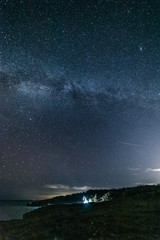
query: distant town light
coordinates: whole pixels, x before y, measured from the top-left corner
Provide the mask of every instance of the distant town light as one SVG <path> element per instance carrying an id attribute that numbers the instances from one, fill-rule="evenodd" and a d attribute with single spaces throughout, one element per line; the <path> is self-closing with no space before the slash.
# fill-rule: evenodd
<path id="1" fill-rule="evenodd" d="M 84 204 L 88 204 L 88 203 L 93 201 L 91 199 L 87 200 L 87 199 L 84 195 L 83 198 L 83 202 Z"/>
<path id="2" fill-rule="evenodd" d="M 89 202 L 85 196 L 83 196 L 83 202 L 84 204 L 88 204 Z"/>

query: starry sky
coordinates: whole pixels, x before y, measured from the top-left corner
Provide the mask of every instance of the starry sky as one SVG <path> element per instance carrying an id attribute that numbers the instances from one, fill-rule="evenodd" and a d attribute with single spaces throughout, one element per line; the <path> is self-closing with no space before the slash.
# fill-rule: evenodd
<path id="1" fill-rule="evenodd" d="M 0 0 L 0 7 L 0 147 L 0 199 L 40 199 L 52 197 L 57 195 L 84 191 L 91 188 L 107 188 L 131 186 L 142 184 L 160 184 L 160 26 L 160 0 L 57 0 Z"/>

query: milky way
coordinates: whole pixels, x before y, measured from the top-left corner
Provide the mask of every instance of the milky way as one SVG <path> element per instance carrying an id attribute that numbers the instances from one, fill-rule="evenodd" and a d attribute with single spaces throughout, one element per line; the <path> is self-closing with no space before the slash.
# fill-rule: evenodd
<path id="1" fill-rule="evenodd" d="M 125 1 L 117 0 L 108 1 L 96 0 L 92 1 L 64 0 L 56 1 L 46 0 L 42 1 L 32 0 L 10 1 L 4 0 L 1 2 L 0 51 L 0 189 L 0 198 L 4 199 L 21 198 L 42 198 L 98 187 L 104 188 L 130 186 L 141 184 L 160 183 L 160 173 L 155 170 L 160 168 L 160 95 L 160 47 L 159 42 L 160 30 L 159 26 L 160 0 Z"/>

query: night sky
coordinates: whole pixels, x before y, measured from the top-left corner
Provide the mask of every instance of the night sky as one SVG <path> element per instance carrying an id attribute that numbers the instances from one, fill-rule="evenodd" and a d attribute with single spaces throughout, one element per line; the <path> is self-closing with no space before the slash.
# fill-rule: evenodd
<path id="1" fill-rule="evenodd" d="M 140 184 L 160 184 L 160 0 L 41 0 L 0 0 L 0 7 L 0 199 L 39 199 L 51 197 L 56 195 L 84 191 L 90 188 L 107 188 L 131 186 L 136 186 Z"/>

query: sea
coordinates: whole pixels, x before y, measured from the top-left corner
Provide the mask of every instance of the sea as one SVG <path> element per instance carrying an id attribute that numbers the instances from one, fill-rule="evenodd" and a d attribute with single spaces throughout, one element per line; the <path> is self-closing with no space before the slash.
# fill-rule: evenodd
<path id="1" fill-rule="evenodd" d="M 7 201 L 5 200 L 0 200 L 0 221 L 4 220 L 21 219 L 23 218 L 23 214 L 27 213 L 28 212 L 32 211 L 36 209 L 38 209 L 38 207 L 35 207 L 27 206 L 27 203 L 31 203 L 33 201 L 27 200 L 20 200 L 22 201 L 12 200 Z"/>

